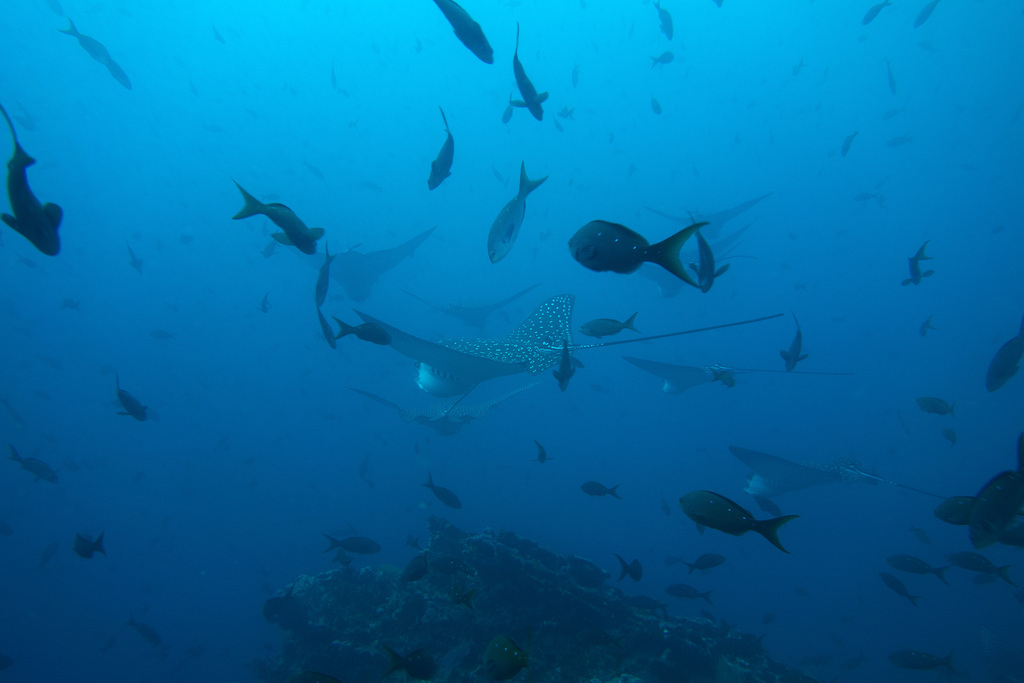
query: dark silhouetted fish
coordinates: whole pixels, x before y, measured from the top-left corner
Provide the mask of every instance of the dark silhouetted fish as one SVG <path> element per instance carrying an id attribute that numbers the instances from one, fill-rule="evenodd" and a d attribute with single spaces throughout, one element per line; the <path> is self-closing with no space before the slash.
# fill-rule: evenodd
<path id="1" fill-rule="evenodd" d="M 979 548 L 987 547 L 998 541 L 1007 529 L 1013 523 L 1024 506 L 1024 432 L 1018 436 L 1017 449 L 1017 469 L 1001 472 L 988 482 L 976 496 L 969 517 L 969 536 L 974 547 Z"/>
<path id="2" fill-rule="evenodd" d="M 140 274 L 144 273 L 143 272 L 142 267 L 144 261 L 136 255 L 129 244 L 126 241 L 126 245 L 129 253 L 130 260 L 128 264 Z"/>
<path id="3" fill-rule="evenodd" d="M 925 250 L 930 240 L 923 243 L 915 255 L 909 258 L 909 268 L 911 277 L 903 280 L 901 284 L 905 286 L 912 284 L 919 285 L 924 277 L 928 277 L 934 274 L 935 270 L 929 270 L 922 272 L 920 265 L 920 261 L 925 260 L 930 260 L 934 257 L 927 256 Z"/>
<path id="4" fill-rule="evenodd" d="M 439 107 L 446 129 L 447 137 L 436 157 L 431 163 L 431 171 L 427 181 L 428 189 L 431 190 L 436 189 L 442 182 L 445 179 L 451 175 L 451 168 L 453 164 L 454 152 L 454 140 L 447 122 L 443 109 Z"/>
<path id="5" fill-rule="evenodd" d="M 304 253 L 309 254 L 316 254 L 316 242 L 324 233 L 323 228 L 308 228 L 302 220 L 286 205 L 278 203 L 263 204 L 235 181 L 234 181 L 244 200 L 244 206 L 232 219 L 238 220 L 257 215 L 264 215 L 283 231 L 270 235 L 279 243 L 295 247 Z"/>
<path id="6" fill-rule="evenodd" d="M 920 336 L 925 337 L 929 331 L 937 329 L 931 324 L 931 322 L 934 316 L 930 315 L 919 327 L 919 332 Z"/>
<path id="7" fill-rule="evenodd" d="M 594 497 L 602 497 L 608 495 L 616 498 L 621 499 L 617 492 L 618 488 L 621 484 L 608 488 L 601 484 L 595 481 L 586 481 L 581 486 L 581 490 L 588 495 Z"/>
<path id="8" fill-rule="evenodd" d="M 904 554 L 899 554 L 888 557 L 886 561 L 892 568 L 902 571 L 918 574 L 933 574 L 939 578 L 943 583 L 948 583 L 945 578 L 945 571 L 949 568 L 948 566 L 939 568 L 932 567 L 925 561 L 913 556 Z"/>
<path id="9" fill-rule="evenodd" d="M 788 350 L 780 350 L 780 355 L 785 363 L 785 368 L 787 372 L 791 372 L 796 368 L 797 364 L 807 358 L 809 354 L 802 354 L 802 329 L 794 313 L 794 320 L 797 326 L 797 330 L 793 340 Z"/>
<path id="10" fill-rule="evenodd" d="M 700 385 L 713 382 L 720 378 L 715 374 L 715 366 L 684 366 L 627 356 L 622 356 L 623 359 L 637 367 L 662 379 L 663 381 L 662 391 L 671 394 L 677 394 Z"/>
<path id="11" fill-rule="evenodd" d="M 703 293 L 707 293 L 711 288 L 715 280 L 729 269 L 730 264 L 727 264 L 716 270 L 716 265 L 714 256 L 711 247 L 699 230 L 697 236 L 699 252 L 698 264 L 691 263 L 690 267 L 697 276 L 697 286 Z"/>
<path id="12" fill-rule="evenodd" d="M 658 13 L 661 31 L 665 34 L 666 38 L 671 41 L 674 33 L 672 17 L 668 11 L 662 8 L 659 0 L 655 0 L 654 5 Z"/>
<path id="13" fill-rule="evenodd" d="M 949 554 L 945 557 L 952 565 L 970 571 L 986 574 L 997 574 L 1001 578 L 1012 586 L 1017 586 L 1009 576 L 1010 565 L 998 567 L 985 557 L 977 553 L 966 551 L 954 553 Z"/>
<path id="14" fill-rule="evenodd" d="M 95 39 L 80 33 L 69 16 L 69 29 L 56 29 L 60 32 L 71 36 L 77 39 L 81 47 L 95 60 L 106 67 L 113 78 L 128 90 L 132 89 L 132 84 L 126 73 L 111 57 L 107 48 Z"/>
<path id="15" fill-rule="evenodd" d="M 269 292 L 265 293 L 258 308 L 261 312 L 266 313 L 270 310 L 271 306 L 269 302 Z"/>
<path id="16" fill-rule="evenodd" d="M 702 593 L 695 588 L 687 584 L 677 583 L 664 588 L 666 593 L 674 597 L 681 599 L 704 599 L 708 604 L 713 605 L 710 596 L 713 591 L 709 591 Z"/>
<path id="17" fill-rule="evenodd" d="M 315 304 L 318 308 L 322 306 L 326 299 L 329 285 L 329 279 L 331 263 L 334 257 L 329 254 L 329 246 L 325 244 L 325 259 L 319 270 L 315 286 Z"/>
<path id="18" fill-rule="evenodd" d="M 519 646 L 515 641 L 506 636 L 497 636 L 489 644 L 484 655 L 484 668 L 487 675 L 490 679 L 500 681 L 510 680 L 517 675 L 519 671 L 528 666 L 529 660 L 527 651 Z"/>
<path id="19" fill-rule="evenodd" d="M 913 606 L 917 607 L 917 601 L 922 596 L 917 596 L 911 595 L 905 584 L 893 575 L 882 571 L 879 575 L 885 585 L 899 595 L 908 599 Z"/>
<path id="20" fill-rule="evenodd" d="M 921 543 L 928 545 L 933 545 L 933 541 L 924 529 L 911 525 L 909 531 L 915 535 Z"/>
<path id="21" fill-rule="evenodd" d="M 639 333 L 633 324 L 638 313 L 633 313 L 625 322 L 620 322 L 613 319 L 603 318 L 592 320 L 580 326 L 579 331 L 583 334 L 587 336 L 598 338 L 615 335 L 626 329 Z"/>
<path id="22" fill-rule="evenodd" d="M 134 629 L 143 639 L 153 647 L 158 647 L 163 641 L 155 629 L 148 625 L 134 620 L 134 616 L 130 614 L 130 617 L 126 624 Z"/>
<path id="23" fill-rule="evenodd" d="M 957 434 L 952 428 L 946 427 L 941 430 L 941 434 L 948 442 L 949 440 L 951 446 L 955 445 L 958 439 Z"/>
<path id="24" fill-rule="evenodd" d="M 329 323 L 322 313 L 319 307 L 317 310 L 318 321 L 322 332 L 322 335 L 329 346 L 333 349 L 337 349 L 336 335 Z"/>
<path id="25" fill-rule="evenodd" d="M 692 563 L 683 562 L 689 569 L 688 573 L 691 573 L 695 570 L 707 570 L 721 565 L 726 561 L 726 557 L 720 554 L 714 553 L 708 553 L 700 556 Z"/>
<path id="26" fill-rule="evenodd" d="M 915 19 L 913 26 L 915 28 L 919 27 L 925 23 L 930 17 L 940 0 L 932 0 L 924 6 Z"/>
<path id="27" fill-rule="evenodd" d="M 20 145 L 12 122 L 5 109 L 0 104 L 0 110 L 8 124 L 14 146 L 13 154 L 7 165 L 7 189 L 12 215 L 4 213 L 0 217 L 4 223 L 24 237 L 43 254 L 53 256 L 60 252 L 60 241 L 58 233 L 62 217 L 62 207 L 52 203 L 43 204 L 35 197 L 28 183 L 26 169 L 35 163 L 35 159 L 28 155 Z"/>
<path id="28" fill-rule="evenodd" d="M 354 536 L 339 540 L 327 534 L 322 534 L 329 540 L 329 547 L 322 552 L 329 552 L 338 549 L 357 554 L 375 554 L 381 551 L 381 546 L 376 542 L 369 538 L 358 536 Z"/>
<path id="29" fill-rule="evenodd" d="M 522 100 L 513 100 L 509 103 L 515 107 L 527 108 L 534 117 L 540 122 L 543 118 L 542 103 L 549 97 L 547 92 L 539 93 L 528 77 L 518 57 L 519 31 L 519 24 L 517 21 L 517 28 L 516 45 L 513 57 L 513 72 Z"/>
<path id="30" fill-rule="evenodd" d="M 26 458 L 21 456 L 13 445 L 9 444 L 10 453 L 9 458 L 18 464 L 21 468 L 34 476 L 36 481 L 41 480 L 54 484 L 58 482 L 58 475 L 56 471 L 43 461 L 30 457 Z"/>
<path id="31" fill-rule="evenodd" d="M 893 95 L 897 94 L 897 87 L 894 75 L 892 70 L 891 63 L 887 61 L 887 80 L 890 91 Z"/>
<path id="32" fill-rule="evenodd" d="M 1017 336 L 1008 341 L 998 350 L 990 363 L 986 377 L 986 387 L 989 392 L 993 392 L 999 389 L 1018 372 L 1021 360 L 1024 355 L 1024 321 L 1023 319 Z"/>
<path id="33" fill-rule="evenodd" d="M 380 326 L 374 323 L 366 323 L 356 326 L 349 325 L 336 317 L 332 316 L 339 325 L 339 331 L 334 339 L 340 339 L 346 336 L 352 335 L 364 341 L 380 345 L 388 345 L 390 342 L 390 335 Z"/>
<path id="34" fill-rule="evenodd" d="M 881 10 L 888 6 L 892 6 L 890 0 L 884 0 L 884 1 L 873 6 L 868 10 L 862 19 L 862 25 L 868 25 L 875 19 Z"/>
<path id="35" fill-rule="evenodd" d="M 103 540 L 104 534 L 101 532 L 93 541 L 81 534 L 76 534 L 73 544 L 73 552 L 82 558 L 89 559 L 97 552 L 107 555 L 103 546 Z"/>
<path id="36" fill-rule="evenodd" d="M 651 57 L 652 61 L 652 70 L 655 66 L 662 65 L 671 63 L 674 59 L 674 54 L 670 51 L 666 51 L 661 54 L 657 56 Z"/>
<path id="37" fill-rule="evenodd" d="M 59 541 L 53 541 L 44 548 L 41 554 L 35 570 L 38 571 L 44 567 L 55 555 L 59 545 Z"/>
<path id="38" fill-rule="evenodd" d="M 779 540 L 777 534 L 779 528 L 787 522 L 797 518 L 796 514 L 765 520 L 758 520 L 748 511 L 738 504 L 719 494 L 704 490 L 697 490 L 689 493 L 680 498 L 679 503 L 684 513 L 695 522 L 701 534 L 706 526 L 737 537 L 752 530 L 761 535 L 783 552 L 788 553 Z"/>
<path id="39" fill-rule="evenodd" d="M 458 4 L 452 0 L 433 0 L 453 28 L 456 36 L 469 50 L 485 63 L 493 64 L 493 51 L 478 23 Z"/>
<path id="40" fill-rule="evenodd" d="M 848 153 L 850 149 L 852 143 L 856 136 L 858 135 L 859 131 L 855 131 L 847 136 L 842 144 L 841 149 L 841 156 L 845 157 Z"/>
<path id="41" fill-rule="evenodd" d="M 567 338 L 563 343 L 560 360 L 557 368 L 552 374 L 557 381 L 559 389 L 563 392 L 567 390 L 572 376 L 575 374 L 575 369 L 572 365 L 572 359 L 569 350 L 569 344 Z"/>
<path id="42" fill-rule="evenodd" d="M 139 421 L 146 421 L 148 408 L 145 406 L 127 391 L 122 389 L 119 384 L 119 374 L 115 374 L 115 383 L 117 398 L 124 410 L 117 413 L 120 415 L 131 416 Z"/>
<path id="43" fill-rule="evenodd" d="M 946 415 L 955 416 L 955 403 L 950 403 L 941 398 L 924 396 L 926 397 L 917 397 L 915 400 L 920 409 L 925 412 L 942 416 Z"/>
<path id="44" fill-rule="evenodd" d="M 947 668 L 955 674 L 960 674 L 953 668 L 952 661 L 952 652 L 944 659 L 924 652 L 912 650 L 900 650 L 890 654 L 888 658 L 893 665 L 899 668 L 911 670 L 930 670 L 942 667 Z"/>
<path id="45" fill-rule="evenodd" d="M 515 244 L 525 216 L 526 200 L 530 193 L 547 180 L 548 176 L 533 180 L 529 179 L 525 170 L 525 162 L 521 162 L 521 167 L 519 189 L 517 195 L 504 206 L 493 222 L 488 235 L 487 246 L 489 259 L 493 264 L 505 258 Z"/>
<path id="46" fill-rule="evenodd" d="M 575 109 L 565 106 L 558 112 L 558 116 L 564 119 L 574 120 L 574 113 Z"/>
<path id="47" fill-rule="evenodd" d="M 437 665 L 429 653 L 424 649 L 418 649 L 405 656 L 400 655 L 389 647 L 384 645 L 390 660 L 388 670 L 382 675 L 383 679 L 399 671 L 404 671 L 411 680 L 432 680 L 437 672 Z"/>
<path id="48" fill-rule="evenodd" d="M 641 580 L 643 573 L 642 565 L 640 564 L 639 560 L 635 559 L 628 564 L 622 557 L 617 554 L 614 554 L 620 563 L 620 575 L 618 581 L 622 581 L 627 575 L 635 582 Z"/>
<path id="49" fill-rule="evenodd" d="M 462 504 L 457 495 L 449 489 L 435 484 L 432 479 L 432 475 L 428 472 L 428 482 L 422 485 L 431 490 L 435 497 L 447 507 L 455 509 L 460 509 Z"/>
<path id="50" fill-rule="evenodd" d="M 534 442 L 537 448 L 537 457 L 533 460 L 541 464 L 543 464 L 549 460 L 553 459 L 548 456 L 546 450 L 542 444 L 535 440 Z"/>
<path id="51" fill-rule="evenodd" d="M 651 101 L 651 106 L 652 112 L 656 115 L 660 115 L 663 111 L 662 107 L 657 99 L 652 96 Z"/>
<path id="52" fill-rule="evenodd" d="M 428 572 L 428 565 L 425 553 L 413 558 L 407 565 L 400 576 L 400 580 L 404 583 L 409 583 L 417 581 L 425 576 Z"/>
<path id="53" fill-rule="evenodd" d="M 686 241 L 706 223 L 695 223 L 661 242 L 651 245 L 644 237 L 623 225 L 595 219 L 578 230 L 568 243 L 570 252 L 574 259 L 588 269 L 598 272 L 634 273 L 645 262 L 657 264 L 688 284 L 698 287 L 680 261 L 679 252 Z"/>

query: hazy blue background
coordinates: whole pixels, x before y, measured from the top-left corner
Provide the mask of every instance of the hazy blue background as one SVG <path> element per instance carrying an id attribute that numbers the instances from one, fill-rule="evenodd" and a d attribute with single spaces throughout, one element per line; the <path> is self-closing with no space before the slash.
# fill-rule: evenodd
<path id="1" fill-rule="evenodd" d="M 0 515 L 16 532 L 0 540 L 0 651 L 16 660 L 0 679 L 128 681 L 247 680 L 246 661 L 279 652 L 280 630 L 261 619 L 262 602 L 297 576 L 330 569 L 321 532 L 376 537 L 385 551 L 356 563 L 406 563 L 406 533 L 425 539 L 426 517 L 439 513 L 465 529 L 505 528 L 618 570 L 613 553 L 642 560 L 646 577 L 626 589 L 670 600 L 661 590 L 680 579 L 714 591 L 715 614 L 765 638 L 770 654 L 790 665 L 811 654 L 870 658 L 853 676 L 898 678 L 886 656 L 900 647 L 955 654 L 957 666 L 981 675 L 980 624 L 1020 643 L 1023 609 L 1006 583 L 976 587 L 968 573 L 952 568 L 948 588 L 931 576 L 899 575 L 921 602 L 916 610 L 878 580 L 890 553 L 913 553 L 938 566 L 946 553 L 968 549 L 966 529 L 944 526 L 931 516 L 935 500 L 886 487 L 836 486 L 789 494 L 777 502 L 802 517 L 781 530 L 788 556 L 756 536 L 699 535 L 674 502 L 690 489 L 711 488 L 753 507 L 743 488 L 746 470 L 725 448 L 732 443 L 811 463 L 849 456 L 884 476 L 946 495 L 973 494 L 997 471 L 1011 467 L 1024 404 L 1024 379 L 989 395 L 982 384 L 990 356 L 1017 331 L 1024 308 L 1020 207 L 1024 62 L 1019 1 L 942 1 L 924 27 L 911 28 L 923 1 L 898 1 L 865 28 L 860 20 L 872 3 L 666 0 L 677 35 L 667 42 L 651 2 L 465 2 L 495 49 L 495 65 L 484 65 L 463 46 L 432 2 L 63 2 L 80 31 L 103 42 L 134 82 L 128 92 L 59 29 L 67 24 L 41 0 L 15 0 L 0 9 L 0 103 L 35 126 L 17 125 L 23 147 L 39 161 L 28 173 L 35 194 L 64 208 L 60 257 L 45 258 L 7 227 L 0 230 L 0 391 L 27 425 L 0 408 L 0 439 L 59 468 L 59 485 L 37 482 L 6 460 L 0 480 Z M 323 341 L 312 302 L 316 268 L 283 249 L 264 260 L 268 220 L 230 221 L 242 204 L 232 177 L 261 198 L 286 202 L 311 226 L 323 225 L 332 251 L 387 249 L 434 225 L 436 233 L 356 307 L 428 339 L 477 333 L 409 298 L 401 288 L 442 303 L 488 304 L 538 281 L 543 285 L 490 320 L 486 335 L 501 336 L 545 298 L 566 291 L 577 295 L 576 323 L 639 312 L 637 327 L 646 335 L 792 310 L 804 327 L 805 370 L 854 372 L 852 377 L 741 375 L 735 389 L 712 384 L 672 397 L 620 353 L 670 362 L 778 369 L 795 330 L 791 318 L 696 336 L 578 354 L 584 365 L 563 395 L 551 378 L 448 439 L 349 392 L 355 386 L 410 405 L 430 402 L 414 385 L 412 363 L 389 350 L 345 339 L 334 352 Z M 590 273 L 570 259 L 565 241 L 589 219 L 623 222 L 656 241 L 679 227 L 644 210 L 715 212 L 769 191 L 773 195 L 725 229 L 752 225 L 730 270 L 706 296 L 691 288 L 666 300 L 647 277 Z M 531 176 L 551 176 L 530 198 L 516 249 L 496 266 L 486 258 L 486 235 L 493 217 L 512 196 L 521 160 Z M 510 64 L 517 20 L 522 26 L 520 58 L 537 89 L 551 92 L 541 123 L 519 109 L 508 126 L 499 120 L 514 84 Z M 430 163 L 445 139 L 437 105 L 445 109 L 456 143 L 453 174 L 433 193 L 425 188 Z M 114 370 L 124 386 L 160 416 L 146 424 L 115 415 Z M 665 555 L 727 554 L 727 565 L 689 581 Z M 936 274 L 917 287 L 900 287 L 910 257 L 927 238 Z M 108 556 L 82 560 L 69 551 L 74 534 L 105 531 Z M 444 509 L 421 484 L 429 472 L 463 499 L 462 511 Z M 913 402 L 921 394 L 956 400 L 957 418 L 926 416 Z M 123 623 L 130 613 L 158 630 L 166 645 L 154 650 Z M 578 486 L 589 478 L 620 487 L 622 500 L 587 498 Z M 356 319 L 334 283 L 324 313 Z M 1021 563 L 1020 551 L 1000 545 L 985 553 L 998 564 Z M 478 388 L 481 399 L 527 382 L 521 375 Z M 55 539 L 62 545 L 49 565 L 34 572 L 43 548 Z M 532 439 L 542 441 L 554 461 L 538 466 Z M 907 531 L 921 525 L 937 542 L 929 549 Z M 129 266 L 125 241 L 145 261 L 141 275 Z M 677 59 L 652 70 L 649 59 L 669 48 Z M 961 441 L 952 449 L 939 433 L 954 426 Z M 929 314 L 937 330 L 922 339 L 917 328 Z M 356 475 L 369 453 L 371 488 Z M 891 62 L 898 92 L 888 90 L 885 62 Z M 672 611 L 693 615 L 705 604 L 686 603 Z M 884 143 L 901 134 L 913 140 L 893 149 Z M 837 665 L 807 671 L 828 680 Z M 845 159 L 839 145 L 860 130 Z M 330 86 L 332 59 L 342 93 Z M 273 309 L 256 309 L 266 291 Z"/>

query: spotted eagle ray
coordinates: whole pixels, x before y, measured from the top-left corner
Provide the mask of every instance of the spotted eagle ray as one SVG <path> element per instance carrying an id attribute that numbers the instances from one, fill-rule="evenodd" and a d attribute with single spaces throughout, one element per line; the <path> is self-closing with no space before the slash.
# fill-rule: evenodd
<path id="1" fill-rule="evenodd" d="M 466 325 L 480 329 L 484 328 L 490 315 L 501 308 L 513 302 L 540 285 L 540 283 L 536 283 L 502 300 L 488 305 L 474 306 L 453 305 L 445 306 L 430 302 L 407 290 L 401 290 L 413 298 L 430 307 L 463 321 Z"/>
<path id="2" fill-rule="evenodd" d="M 364 322 L 377 324 L 391 336 L 390 346 L 399 353 L 417 361 L 418 369 L 417 385 L 423 390 L 441 398 L 465 393 L 481 382 L 496 378 L 525 372 L 536 375 L 559 363 L 564 347 L 572 352 L 586 349 L 672 337 L 763 321 L 782 316 L 777 314 L 742 321 L 644 337 L 580 345 L 573 344 L 571 320 L 575 298 L 572 294 L 562 294 L 549 299 L 536 308 L 524 321 L 505 337 L 498 339 L 465 338 L 446 340 L 435 343 L 418 338 L 360 311 L 355 311 Z"/>
<path id="3" fill-rule="evenodd" d="M 463 402 L 462 398 L 439 401 L 420 409 L 407 408 L 396 404 L 376 394 L 352 387 L 351 390 L 395 410 L 405 422 L 413 422 L 430 427 L 443 436 L 453 435 L 470 422 L 483 418 L 491 409 L 514 396 L 538 385 L 541 382 L 533 382 L 486 401 L 471 404 Z"/>

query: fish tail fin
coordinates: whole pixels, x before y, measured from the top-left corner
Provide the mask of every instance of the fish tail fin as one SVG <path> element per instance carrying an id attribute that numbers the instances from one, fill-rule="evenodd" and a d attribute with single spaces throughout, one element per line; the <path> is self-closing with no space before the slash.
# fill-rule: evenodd
<path id="1" fill-rule="evenodd" d="M 428 472 L 428 482 L 422 485 L 428 488 L 432 488 L 434 485 L 434 483 L 432 479 L 432 473 Z"/>
<path id="2" fill-rule="evenodd" d="M 647 248 L 645 255 L 645 259 L 662 267 L 691 286 L 699 288 L 698 284 L 694 281 L 680 260 L 680 249 L 693 234 L 709 223 L 704 222 L 693 224 L 666 239 Z"/>
<path id="3" fill-rule="evenodd" d="M 386 645 L 383 645 L 389 657 L 389 667 L 385 674 L 382 676 L 381 680 L 385 679 L 393 673 L 394 673 L 405 668 L 405 663 L 403 658 L 396 652 Z"/>
<path id="4" fill-rule="evenodd" d="M 947 566 L 933 569 L 932 572 L 945 584 L 949 585 L 947 580 L 945 577 L 945 573 L 949 568 L 948 564 Z"/>
<path id="5" fill-rule="evenodd" d="M 9 116 L 1 104 L 0 107 L 0 113 L 2 113 L 9 127 L 16 146 L 17 148 L 18 144 L 16 134 L 13 124 Z"/>
<path id="6" fill-rule="evenodd" d="M 950 670 L 955 676 L 960 676 L 964 673 L 954 668 L 953 661 L 954 652 L 952 649 L 949 654 L 941 661 L 941 664 Z"/>
<path id="7" fill-rule="evenodd" d="M 695 564 L 688 563 L 684 562 L 683 564 L 684 564 L 689 567 L 688 574 L 691 574 L 696 568 Z"/>
<path id="8" fill-rule="evenodd" d="M 130 612 L 129 620 L 124 624 L 131 626 L 134 626 L 136 623 L 133 616 L 133 613 Z"/>
<path id="9" fill-rule="evenodd" d="M 525 162 L 521 162 L 520 182 L 518 196 L 521 198 L 525 198 L 534 190 L 547 180 L 548 176 L 543 177 L 538 179 L 532 180 L 527 176 L 525 168 Z"/>
<path id="10" fill-rule="evenodd" d="M 635 319 L 639 312 L 635 312 L 623 323 L 624 329 L 629 329 L 635 332 L 639 333 L 639 330 L 634 326 Z"/>
<path id="11" fill-rule="evenodd" d="M 248 192 L 239 184 L 233 180 L 243 197 L 244 201 L 244 205 L 240 211 L 231 218 L 237 220 L 261 214 L 264 212 L 265 205 Z"/>
<path id="12" fill-rule="evenodd" d="M 777 533 L 782 526 L 790 521 L 799 517 L 798 515 L 786 515 L 784 516 L 760 521 L 756 521 L 753 530 L 760 534 L 779 549 L 784 552 L 789 553 L 780 542 Z"/>
<path id="13" fill-rule="evenodd" d="M 618 495 L 617 490 L 621 484 L 621 483 L 609 488 L 607 495 L 610 495 L 618 499 L 621 499 L 621 496 Z"/>
<path id="14" fill-rule="evenodd" d="M 68 17 L 69 27 L 66 29 L 56 29 L 60 32 L 77 38 L 80 34 L 77 29 L 70 17 Z"/>
<path id="15" fill-rule="evenodd" d="M 997 569 L 997 572 L 1000 577 L 1012 586 L 1018 586 L 1012 580 L 1009 576 L 1010 565 L 1006 565 Z"/>
<path id="16" fill-rule="evenodd" d="M 908 278 L 903 280 L 901 284 L 905 286 L 909 285 L 913 283 L 913 279 L 912 278 Z"/>
<path id="17" fill-rule="evenodd" d="M 107 556 L 103 545 L 104 532 L 101 532 L 97 538 L 93 542 L 93 551 L 101 553 Z"/>
<path id="18" fill-rule="evenodd" d="M 714 277 L 717 278 L 724 274 L 729 268 L 731 264 L 725 264 L 714 273 Z"/>
<path id="19" fill-rule="evenodd" d="M 618 580 L 622 581 L 629 572 L 628 565 L 622 557 L 617 554 L 613 553 L 620 563 L 620 575 Z"/>
<path id="20" fill-rule="evenodd" d="M 710 605 L 715 604 L 711 601 L 710 596 L 713 591 L 714 590 L 710 590 L 704 593 L 700 593 L 699 596 L 706 601 Z"/>
<path id="21" fill-rule="evenodd" d="M 918 603 L 916 602 L 923 596 L 917 596 L 911 595 L 908 593 L 906 597 L 907 597 L 914 607 L 918 607 Z"/>
<path id="22" fill-rule="evenodd" d="M 933 257 L 928 256 L 925 252 L 926 248 L 930 241 L 929 239 L 920 247 L 914 258 L 918 260 L 931 260 Z"/>
<path id="23" fill-rule="evenodd" d="M 950 408 L 949 415 L 955 417 L 955 402 L 950 405 Z"/>
<path id="24" fill-rule="evenodd" d="M 348 335 L 353 333 L 355 329 L 353 326 L 349 325 L 338 318 L 334 316 L 330 316 L 339 324 L 339 333 L 335 336 L 335 340 L 340 339 Z"/>
<path id="25" fill-rule="evenodd" d="M 329 543 L 329 547 L 322 552 L 329 552 L 334 549 L 340 546 L 340 541 L 337 539 L 327 534 L 323 534 Z"/>
<path id="26" fill-rule="evenodd" d="M 16 449 L 12 444 L 9 444 L 9 451 L 10 449 L 9 459 L 20 463 L 23 459 L 22 458 Z"/>

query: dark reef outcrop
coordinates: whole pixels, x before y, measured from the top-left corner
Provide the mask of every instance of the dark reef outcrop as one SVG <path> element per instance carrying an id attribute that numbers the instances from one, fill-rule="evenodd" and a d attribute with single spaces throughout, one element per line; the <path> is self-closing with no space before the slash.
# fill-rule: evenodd
<path id="1" fill-rule="evenodd" d="M 281 655 L 252 662 L 252 668 L 262 683 L 282 683 L 299 671 L 320 671 L 343 681 L 378 681 L 389 666 L 385 645 L 403 654 L 424 648 L 437 662 L 435 680 L 455 683 L 490 680 L 483 663 L 488 644 L 497 636 L 508 636 L 528 651 L 529 667 L 512 679 L 539 683 L 574 681 L 602 683 L 610 681 L 661 683 L 701 682 L 740 683 L 813 680 L 771 661 L 757 637 L 735 631 L 709 618 L 684 619 L 668 615 L 663 604 L 647 597 L 631 597 L 604 583 L 609 574 L 584 558 L 558 556 L 513 533 L 488 530 L 471 535 L 436 517 L 430 520 L 430 542 L 425 554 L 428 570 L 421 578 L 408 581 L 397 567 L 342 568 L 298 579 L 283 595 L 266 602 L 264 616 L 285 629 Z"/>

